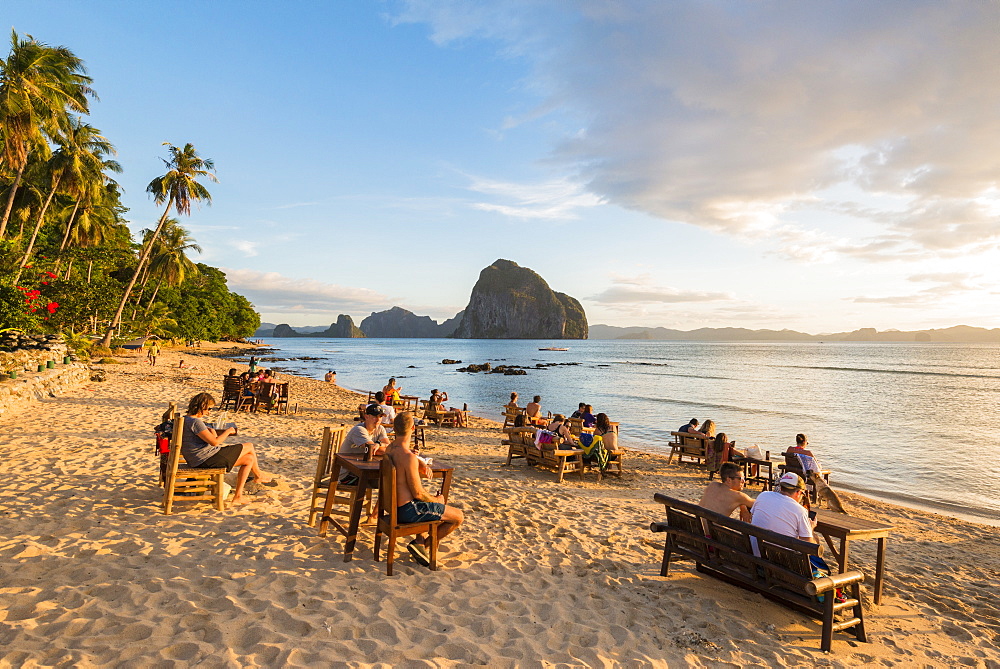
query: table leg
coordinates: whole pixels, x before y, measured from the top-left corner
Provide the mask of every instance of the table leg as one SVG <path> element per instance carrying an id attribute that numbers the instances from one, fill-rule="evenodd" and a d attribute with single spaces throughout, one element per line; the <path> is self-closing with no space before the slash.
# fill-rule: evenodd
<path id="1" fill-rule="evenodd" d="M 349 523 L 346 535 L 344 553 L 344 562 L 351 561 L 356 542 L 363 508 L 369 484 L 367 473 L 366 471 L 359 479 L 351 505 Z"/>
<path id="2" fill-rule="evenodd" d="M 335 461 L 333 465 L 330 481 L 326 498 L 321 516 L 318 533 L 320 537 L 325 537 L 331 518 L 332 509 L 334 504 L 337 488 L 339 482 L 341 465 Z"/>
<path id="3" fill-rule="evenodd" d="M 847 572 L 849 545 L 849 540 L 845 537 L 841 537 L 839 561 L 840 573 Z"/>
<path id="4" fill-rule="evenodd" d="M 880 604 L 883 584 L 883 575 L 885 547 L 887 538 L 878 538 L 875 583 L 875 587 L 873 600 L 876 605 Z"/>
<path id="5" fill-rule="evenodd" d="M 449 494 L 453 471 L 444 471 L 443 474 L 443 479 L 441 489 L 441 493 L 446 504 L 449 496 Z"/>

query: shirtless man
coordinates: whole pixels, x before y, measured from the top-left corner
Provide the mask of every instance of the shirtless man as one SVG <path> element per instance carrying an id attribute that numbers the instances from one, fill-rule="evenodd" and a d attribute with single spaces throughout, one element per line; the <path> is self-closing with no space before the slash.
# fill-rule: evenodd
<path id="1" fill-rule="evenodd" d="M 726 516 L 731 516 L 737 508 L 740 513 L 740 519 L 747 523 L 751 521 L 750 508 L 754 505 L 754 500 L 742 491 L 744 479 L 740 465 L 726 462 L 719 468 L 720 481 L 710 482 L 706 488 L 698 505 Z"/>
<path id="2" fill-rule="evenodd" d="M 539 417 L 540 412 L 541 408 L 540 403 L 541 397 L 536 395 L 531 402 L 526 405 L 525 414 L 530 418 L 535 418 Z"/>
<path id="3" fill-rule="evenodd" d="M 402 524 L 407 524 L 440 520 L 445 521 L 438 527 L 438 536 L 441 540 L 456 529 L 464 520 L 464 514 L 460 509 L 445 505 L 443 496 L 439 494 L 432 496 L 423 487 L 420 474 L 429 475 L 425 465 L 410 448 L 414 425 L 411 412 L 399 412 L 394 421 L 394 439 L 385 450 L 385 457 L 391 461 L 396 470 L 397 519 Z M 430 539 L 420 534 L 406 547 L 416 561 L 425 567 L 430 565 L 429 553 Z"/>

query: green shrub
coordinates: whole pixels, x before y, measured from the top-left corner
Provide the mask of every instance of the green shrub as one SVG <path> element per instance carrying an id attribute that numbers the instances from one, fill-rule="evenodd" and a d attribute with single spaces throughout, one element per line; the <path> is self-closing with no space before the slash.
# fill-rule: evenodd
<path id="1" fill-rule="evenodd" d="M 126 364 L 112 357 L 104 357 L 99 360 L 97 364 Z"/>
<path id="2" fill-rule="evenodd" d="M 112 355 L 112 351 L 107 347 L 100 345 L 94 345 L 90 351 L 90 354 L 95 357 L 100 356 L 108 356 Z"/>

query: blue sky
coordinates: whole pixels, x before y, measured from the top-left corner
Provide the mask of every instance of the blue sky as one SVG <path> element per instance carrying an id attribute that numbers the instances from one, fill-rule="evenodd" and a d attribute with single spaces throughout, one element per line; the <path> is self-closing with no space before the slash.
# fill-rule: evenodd
<path id="1" fill-rule="evenodd" d="M 206 251 L 198 259 L 226 270 L 233 288 L 251 298 L 267 321 L 317 325 L 398 305 L 442 320 L 464 307 L 479 271 L 499 256 L 539 271 L 554 288 L 581 299 L 591 323 L 677 327 L 736 326 L 825 332 L 865 327 L 910 329 L 964 324 L 999 327 L 1000 155 L 990 141 L 1000 129 L 1000 46 L 995 38 L 1000 6 L 988 3 L 904 2 L 761 3 L 544 1 L 240 2 L 185 3 L 5 1 L 2 14 L 9 26 L 46 42 L 68 46 L 86 61 L 101 99 L 90 120 L 117 146 L 133 230 L 149 226 L 159 214 L 143 190 L 161 168 L 162 142 L 190 143 L 216 162 L 220 183 L 211 185 L 214 202 L 183 221 Z"/>

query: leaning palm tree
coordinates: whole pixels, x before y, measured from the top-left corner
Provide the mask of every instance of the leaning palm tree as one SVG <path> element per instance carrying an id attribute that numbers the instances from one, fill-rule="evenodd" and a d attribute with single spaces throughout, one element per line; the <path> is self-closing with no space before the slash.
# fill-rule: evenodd
<path id="1" fill-rule="evenodd" d="M 177 286 L 183 283 L 187 276 L 197 272 L 197 266 L 185 255 L 189 251 L 202 252 L 201 248 L 188 234 L 187 230 L 180 226 L 176 219 L 168 219 L 152 253 L 149 265 L 150 269 L 149 275 L 158 280 L 145 311 L 147 315 L 154 303 L 160 287 L 165 283 L 169 286 Z"/>
<path id="2" fill-rule="evenodd" d="M 204 185 L 198 182 L 198 178 L 207 178 L 213 181 L 218 181 L 213 172 L 214 164 L 213 160 L 200 158 L 190 142 L 181 149 L 165 142 L 170 156 L 169 160 L 163 160 L 167 168 L 167 173 L 152 180 L 147 187 L 147 192 L 152 195 L 156 204 L 167 204 L 153 233 L 144 245 L 131 280 L 125 290 L 118 308 L 102 341 L 102 346 L 109 347 L 114 331 L 121 322 L 121 317 L 132 290 L 148 259 L 151 251 L 164 226 L 172 207 L 176 209 L 178 214 L 190 215 L 191 203 L 203 201 L 211 205 L 211 195 Z"/>
<path id="3" fill-rule="evenodd" d="M 36 224 L 14 279 L 14 285 L 18 282 L 23 269 L 31 256 L 38 234 L 44 222 L 46 213 L 56 193 L 60 191 L 78 199 L 84 197 L 89 181 L 94 174 L 102 174 L 104 169 L 121 172 L 121 167 L 114 161 L 108 160 L 104 157 L 110 153 L 114 153 L 114 148 L 107 139 L 103 137 L 97 129 L 73 117 L 65 129 L 65 135 L 60 138 L 60 146 L 49 161 L 50 165 L 51 188 L 37 218 Z"/>
<path id="4" fill-rule="evenodd" d="M 12 30 L 10 52 L 7 58 L 0 61 L 0 135 L 0 163 L 14 176 L 0 220 L 0 239 L 5 234 L 17 190 L 20 186 L 30 154 L 41 153 L 44 160 L 49 151 L 49 141 L 55 139 L 68 124 L 69 112 L 88 113 L 88 97 L 96 97 L 90 86 L 91 81 L 81 60 L 65 47 L 51 47 L 39 42 L 29 35 L 22 38 Z"/>

